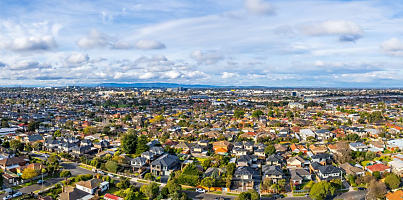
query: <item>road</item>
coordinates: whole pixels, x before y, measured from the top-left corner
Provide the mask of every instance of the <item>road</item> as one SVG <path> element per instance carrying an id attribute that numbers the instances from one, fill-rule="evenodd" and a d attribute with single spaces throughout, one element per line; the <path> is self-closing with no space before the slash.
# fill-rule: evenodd
<path id="1" fill-rule="evenodd" d="M 179 192 L 183 192 L 187 194 L 189 198 L 196 199 L 200 199 L 213 200 L 218 197 L 222 197 L 226 200 L 236 199 L 236 196 L 231 196 L 214 194 L 210 193 L 209 194 L 203 193 L 199 193 L 191 191 L 186 190 L 182 190 Z M 90 174 L 94 175 L 95 173 L 90 170 L 78 167 L 78 163 L 61 163 L 60 165 L 71 172 L 74 177 L 80 174 Z M 351 191 L 329 199 L 348 199 L 361 200 L 365 199 L 365 195 L 367 191 Z M 42 186 L 38 184 L 33 184 L 33 185 L 23 188 L 17 190 L 17 191 L 25 194 L 30 193 L 37 190 L 40 190 Z M 65 179 L 63 178 L 53 178 L 47 180 L 43 185 L 44 188 L 48 187 L 57 183 Z M 311 198 L 299 197 L 288 197 L 283 200 L 311 200 Z M 132 182 L 130 183 L 138 187 L 148 183 Z M 260 198 L 263 200 L 272 200 L 272 198 Z M 0 200 L 6 195 L 0 195 Z M 114 178 L 114 179 L 118 181 L 118 178 Z"/>

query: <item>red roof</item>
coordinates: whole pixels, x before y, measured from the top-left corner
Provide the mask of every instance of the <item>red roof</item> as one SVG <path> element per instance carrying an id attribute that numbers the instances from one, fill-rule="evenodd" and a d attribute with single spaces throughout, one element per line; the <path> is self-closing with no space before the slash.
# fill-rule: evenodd
<path id="1" fill-rule="evenodd" d="M 124 199 L 118 196 L 107 193 L 104 195 L 104 199 L 120 200 Z"/>
<path id="2" fill-rule="evenodd" d="M 367 166 L 367 169 L 373 172 L 377 171 L 382 172 L 388 169 L 390 169 L 389 167 L 383 164 L 377 164 L 373 165 Z"/>

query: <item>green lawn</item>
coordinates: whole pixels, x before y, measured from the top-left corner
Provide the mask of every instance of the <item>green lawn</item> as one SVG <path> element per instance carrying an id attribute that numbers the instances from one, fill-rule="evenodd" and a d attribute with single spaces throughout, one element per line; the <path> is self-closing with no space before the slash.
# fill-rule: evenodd
<path id="1" fill-rule="evenodd" d="M 218 191 L 214 192 L 210 192 L 212 193 L 217 194 L 222 194 L 222 192 Z"/>
<path id="2" fill-rule="evenodd" d="M 196 157 L 197 160 L 202 163 L 204 161 L 208 159 L 209 158 L 202 158 Z"/>
<path id="3" fill-rule="evenodd" d="M 226 193 L 226 195 L 239 196 L 239 194 L 235 193 Z"/>
<path id="4" fill-rule="evenodd" d="M 367 166 L 367 164 L 371 161 L 362 161 L 361 164 L 363 167 Z"/>
<path id="5" fill-rule="evenodd" d="M 86 167 L 88 166 L 79 165 L 80 168 L 83 168 L 88 170 L 92 170 L 94 168 Z"/>
<path id="6" fill-rule="evenodd" d="M 115 187 L 112 187 L 108 189 L 105 193 L 106 195 L 106 193 L 115 194 L 118 190 L 119 192 L 119 188 Z"/>

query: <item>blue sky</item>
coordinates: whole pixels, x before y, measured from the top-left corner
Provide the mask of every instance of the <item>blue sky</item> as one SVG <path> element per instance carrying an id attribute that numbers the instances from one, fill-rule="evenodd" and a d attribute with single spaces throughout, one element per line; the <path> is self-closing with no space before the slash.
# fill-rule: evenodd
<path id="1" fill-rule="evenodd" d="M 137 82 L 165 82 L 186 84 L 288 86 L 342 87 L 400 87 L 403 77 L 402 65 L 403 53 L 403 1 L 359 1 L 313 0 L 309 1 L 297 0 L 194 0 L 90 1 L 70 1 L 0 1 L 1 12 L 0 17 L 0 85 L 34 85 L 51 86 L 96 84 L 108 82 L 124 83 Z"/>

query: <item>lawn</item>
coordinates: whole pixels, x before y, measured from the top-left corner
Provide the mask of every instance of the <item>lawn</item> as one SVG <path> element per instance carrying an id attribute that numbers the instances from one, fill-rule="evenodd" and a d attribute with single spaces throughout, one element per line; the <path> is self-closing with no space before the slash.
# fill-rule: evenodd
<path id="1" fill-rule="evenodd" d="M 209 158 L 201 158 L 197 157 L 196 159 L 200 162 L 202 163 L 204 161 L 208 159 Z"/>
<path id="2" fill-rule="evenodd" d="M 105 194 L 107 193 L 114 194 L 118 191 L 119 191 L 119 188 L 115 187 L 112 187 L 106 191 Z"/>
<path id="3" fill-rule="evenodd" d="M 361 165 L 365 167 L 366 165 L 367 167 L 367 163 L 368 165 L 370 161 L 363 161 L 362 160 Z"/>
<path id="4" fill-rule="evenodd" d="M 88 170 L 92 170 L 94 168 L 86 167 L 88 166 L 79 165 L 80 168 L 83 168 Z"/>
<path id="5" fill-rule="evenodd" d="M 239 194 L 235 193 L 226 193 L 226 195 L 239 196 Z"/>

